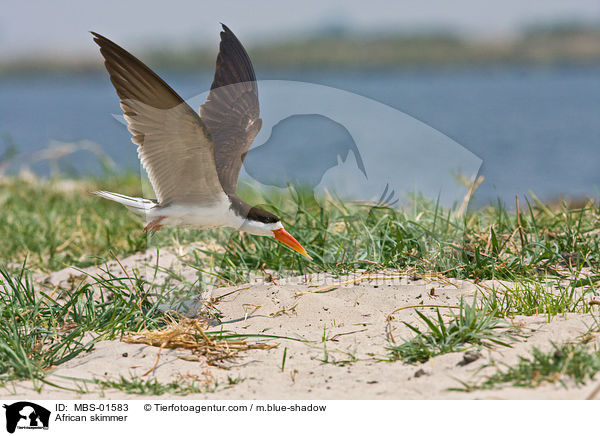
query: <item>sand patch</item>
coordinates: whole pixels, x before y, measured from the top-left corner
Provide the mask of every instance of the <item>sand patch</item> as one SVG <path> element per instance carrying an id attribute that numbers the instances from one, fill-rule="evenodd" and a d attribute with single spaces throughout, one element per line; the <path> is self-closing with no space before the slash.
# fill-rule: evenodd
<path id="1" fill-rule="evenodd" d="M 593 320 L 591 315 L 571 314 L 556 316 L 548 323 L 547 315 L 519 316 L 509 321 L 525 335 L 512 348 L 498 347 L 480 350 L 480 355 L 465 357 L 464 353 L 452 353 L 436 357 L 423 364 L 412 365 L 390 360 L 389 346 L 414 335 L 402 322 L 423 326 L 413 308 L 396 310 L 408 306 L 420 307 L 423 314 L 434 315 L 437 306 L 457 306 L 462 298 L 470 302 L 478 288 L 472 282 L 406 275 L 348 282 L 360 275 L 337 278 L 327 274 L 295 277 L 267 282 L 258 276 L 255 282 L 240 286 L 202 289 L 199 294 L 206 301 L 212 301 L 221 314 L 220 323 L 209 329 L 222 329 L 238 333 L 280 336 L 288 339 L 260 339 L 276 348 L 244 351 L 238 358 L 226 359 L 217 367 L 201 359 L 190 362 L 190 350 L 163 348 L 156 365 L 159 348 L 142 344 L 132 344 L 119 341 L 100 341 L 88 352 L 54 369 L 48 379 L 63 386 L 81 386 L 82 381 L 72 382 L 67 378 L 116 380 L 120 377 L 152 377 L 163 382 L 186 379 L 205 380 L 211 392 L 189 394 L 186 398 L 257 399 L 359 399 L 574 398 L 584 399 L 597 385 L 594 381 L 582 387 L 544 384 L 534 389 L 512 388 L 491 391 L 457 392 L 448 389 L 461 387 L 460 380 L 471 383 L 494 371 L 490 368 L 480 371 L 481 367 L 491 361 L 516 362 L 519 355 L 529 356 L 533 347 L 551 349 L 551 341 L 559 343 L 573 340 L 587 331 Z M 114 389 L 99 390 L 94 384 L 87 384 L 88 393 L 75 393 L 46 386 L 37 394 L 30 382 L 17 382 L 1 395 L 34 398 L 140 398 Z M 146 261 L 152 264 L 151 254 L 146 253 L 122 260 L 123 267 L 130 269 Z M 61 288 L 69 281 L 68 271 L 62 271 L 43 280 Z M 177 267 L 177 254 L 160 253 L 165 267 Z M 440 309 L 446 319 L 451 320 L 449 309 Z M 313 292 L 325 286 L 331 286 L 327 292 Z"/>

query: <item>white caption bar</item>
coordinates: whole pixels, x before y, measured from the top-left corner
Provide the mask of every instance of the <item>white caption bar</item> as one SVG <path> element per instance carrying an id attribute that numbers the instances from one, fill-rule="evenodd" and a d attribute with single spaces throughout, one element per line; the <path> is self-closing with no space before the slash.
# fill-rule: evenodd
<path id="1" fill-rule="evenodd" d="M 43 430 L 42 435 L 119 435 L 123 434 L 168 435 L 172 432 L 193 431 L 189 434 L 237 434 L 244 435 L 297 434 L 301 430 L 310 430 L 310 434 L 375 435 L 393 434 L 494 435 L 506 435 L 506 431 L 515 431 L 519 434 L 579 434 L 596 426 L 597 402 L 563 401 L 394 401 L 255 400 L 225 401 L 172 399 L 118 400 L 69 400 L 61 401 L 29 400 L 1 400 L 5 412 L 0 424 L 7 433 L 16 435 L 39 434 L 32 430 Z"/>

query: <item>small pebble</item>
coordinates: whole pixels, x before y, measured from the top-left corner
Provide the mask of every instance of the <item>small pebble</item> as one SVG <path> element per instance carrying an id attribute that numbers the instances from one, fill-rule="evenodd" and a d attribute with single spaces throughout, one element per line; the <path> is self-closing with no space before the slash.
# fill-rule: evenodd
<path id="1" fill-rule="evenodd" d="M 465 366 L 483 357 L 481 353 L 469 351 L 464 353 L 463 358 L 458 364 L 460 366 Z"/>
<path id="2" fill-rule="evenodd" d="M 421 368 L 414 373 L 414 377 L 417 378 L 421 377 L 428 374 L 427 373 L 427 372 Z"/>

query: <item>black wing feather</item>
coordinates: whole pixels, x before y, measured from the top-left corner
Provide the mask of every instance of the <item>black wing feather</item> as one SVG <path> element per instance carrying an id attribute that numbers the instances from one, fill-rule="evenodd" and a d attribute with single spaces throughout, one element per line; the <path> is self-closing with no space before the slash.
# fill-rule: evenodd
<path id="1" fill-rule="evenodd" d="M 105 66 L 110 75 L 110 79 L 114 86 L 121 100 L 135 100 L 157 109 L 170 109 L 185 102 L 182 98 L 164 81 L 141 61 L 110 40 L 95 32 L 91 32 L 94 37 L 94 41 L 100 46 L 100 50 L 105 60 Z"/>
<path id="2" fill-rule="evenodd" d="M 262 121 L 259 116 L 258 88 L 253 67 L 247 52 L 232 31 L 227 26 L 222 25 L 220 49 L 217 59 L 215 75 L 207 101 L 200 107 L 200 116 L 210 132 L 215 148 L 215 160 L 220 181 L 226 193 L 231 194 L 235 193 L 240 170 L 245 156 L 262 125 Z"/>

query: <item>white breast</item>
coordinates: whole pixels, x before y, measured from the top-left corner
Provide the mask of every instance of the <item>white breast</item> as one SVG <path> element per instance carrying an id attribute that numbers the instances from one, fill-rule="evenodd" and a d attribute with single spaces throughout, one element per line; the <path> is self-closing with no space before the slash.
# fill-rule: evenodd
<path id="1" fill-rule="evenodd" d="M 245 232 L 256 235 L 267 236 L 274 236 L 272 231 L 283 228 L 281 222 L 271 223 L 263 223 L 246 219 L 236 214 L 231 208 L 231 203 L 228 197 L 224 195 L 221 201 L 211 206 L 174 205 L 163 208 L 155 208 L 148 210 L 147 219 L 149 221 L 162 216 L 166 217 L 161 223 L 170 226 L 182 226 L 203 229 L 222 227 L 230 227 Z"/>
<path id="2" fill-rule="evenodd" d="M 153 209 L 148 216 L 149 220 L 161 216 L 165 216 L 163 223 L 169 226 L 183 226 L 204 229 L 219 227 L 226 227 L 241 228 L 245 221 L 230 209 L 231 203 L 224 194 L 221 201 L 210 206 L 180 205 L 173 205 L 162 208 Z"/>

